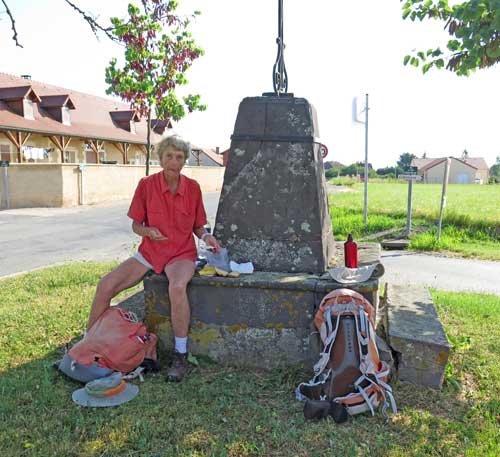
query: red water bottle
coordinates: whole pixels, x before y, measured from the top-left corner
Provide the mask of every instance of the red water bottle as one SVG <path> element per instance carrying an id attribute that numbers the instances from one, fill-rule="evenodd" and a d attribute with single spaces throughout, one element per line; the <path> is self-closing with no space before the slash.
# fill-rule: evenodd
<path id="1" fill-rule="evenodd" d="M 345 266 L 348 268 L 358 268 L 358 259 L 357 244 L 353 240 L 352 234 L 349 234 L 347 240 L 344 244 L 344 252 Z"/>

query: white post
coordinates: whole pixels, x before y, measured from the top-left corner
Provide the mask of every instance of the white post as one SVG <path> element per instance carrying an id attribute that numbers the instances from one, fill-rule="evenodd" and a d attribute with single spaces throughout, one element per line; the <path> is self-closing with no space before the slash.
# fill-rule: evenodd
<path id="1" fill-rule="evenodd" d="M 446 206 L 446 195 L 449 176 L 449 171 L 451 162 L 450 158 L 446 158 L 445 168 L 443 181 L 442 194 L 440 212 L 438 230 L 438 237 L 437 235 L 438 243 L 440 240 L 441 232 L 444 209 Z"/>
<path id="2" fill-rule="evenodd" d="M 368 112 L 369 108 L 368 99 L 368 94 L 366 94 L 365 111 L 365 156 L 364 189 L 364 225 L 367 225 L 368 211 Z"/>
<path id="3" fill-rule="evenodd" d="M 412 194 L 413 182 L 413 178 L 409 178 L 408 181 L 408 195 L 407 216 L 406 236 L 409 236 L 411 232 L 412 218 Z"/>

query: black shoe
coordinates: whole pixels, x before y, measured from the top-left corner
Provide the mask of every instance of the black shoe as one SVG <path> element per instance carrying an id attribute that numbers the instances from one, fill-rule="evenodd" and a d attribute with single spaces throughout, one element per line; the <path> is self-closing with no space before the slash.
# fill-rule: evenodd
<path id="1" fill-rule="evenodd" d="M 180 382 L 184 378 L 187 373 L 189 369 L 188 357 L 188 353 L 180 353 L 175 351 L 173 355 L 173 359 L 171 364 L 167 372 L 167 381 L 176 382 Z"/>

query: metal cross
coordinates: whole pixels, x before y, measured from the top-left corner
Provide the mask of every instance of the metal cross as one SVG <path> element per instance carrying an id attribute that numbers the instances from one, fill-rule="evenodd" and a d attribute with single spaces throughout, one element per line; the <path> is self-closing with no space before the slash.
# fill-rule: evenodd
<path id="1" fill-rule="evenodd" d="M 276 61 L 273 67 L 273 85 L 275 94 L 279 96 L 287 93 L 288 87 L 288 79 L 284 61 L 284 51 L 285 47 L 283 37 L 283 0 L 278 0 L 278 37 L 276 41 L 278 45 L 278 49 Z"/>

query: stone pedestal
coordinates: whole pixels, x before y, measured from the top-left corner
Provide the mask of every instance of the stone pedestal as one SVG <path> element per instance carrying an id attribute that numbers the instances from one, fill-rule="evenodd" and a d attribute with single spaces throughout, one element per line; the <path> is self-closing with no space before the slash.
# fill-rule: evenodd
<path id="1" fill-rule="evenodd" d="M 284 97 L 247 97 L 241 102 L 234 130 L 215 226 L 215 235 L 228 249 L 232 259 L 238 262 L 252 261 L 258 271 L 321 273 L 325 271 L 333 254 L 333 239 L 326 192 L 323 163 L 320 153 L 319 132 L 314 108 L 304 98 Z"/>
<path id="2" fill-rule="evenodd" d="M 350 288 L 362 294 L 377 308 L 379 279 L 373 279 L 353 285 L 340 284 L 329 277 L 302 273 L 287 273 L 257 272 L 250 275 L 243 275 L 239 278 L 207 277 L 194 277 L 188 286 L 188 294 L 192 314 L 189 345 L 191 353 L 207 355 L 218 362 L 233 365 L 268 368 L 302 362 L 309 364 L 318 360 L 319 347 L 310 347 L 311 322 L 321 300 L 328 292 L 340 288 Z M 173 340 L 170 316 L 171 307 L 168 295 L 168 281 L 165 275 L 150 274 L 144 279 L 145 319 L 148 328 L 159 336 L 160 350 L 171 349 Z M 360 246 L 360 263 L 377 262 L 380 249 L 378 244 L 368 243 Z"/>

